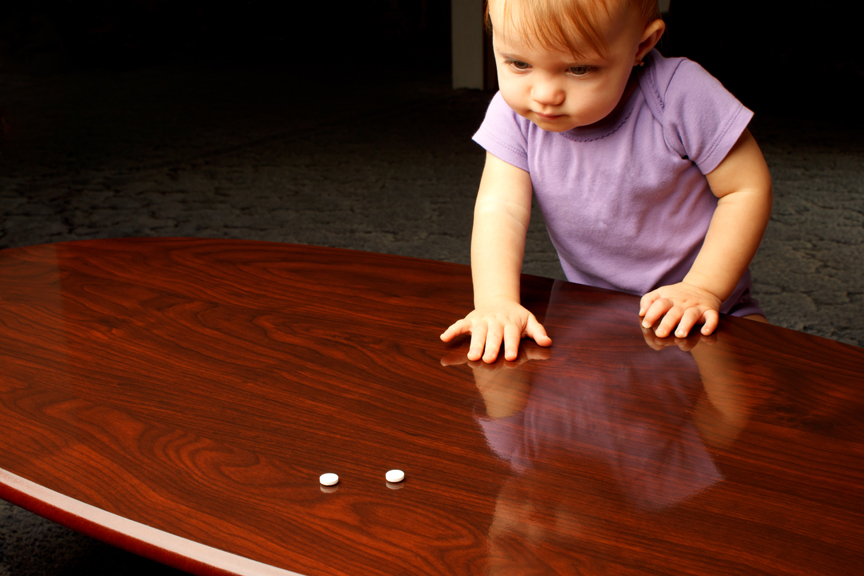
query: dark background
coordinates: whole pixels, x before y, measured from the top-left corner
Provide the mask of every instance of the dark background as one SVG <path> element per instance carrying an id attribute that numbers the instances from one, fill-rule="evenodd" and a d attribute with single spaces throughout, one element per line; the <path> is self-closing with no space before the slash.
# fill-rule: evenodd
<path id="1" fill-rule="evenodd" d="M 861 4 L 849 2 L 709 2 L 701 0 L 673 0 L 666 20 L 669 29 L 660 50 L 668 56 L 682 55 L 697 61 L 718 78 L 745 104 L 761 114 L 807 118 L 862 118 L 861 102 L 864 91 L 864 68 L 860 55 L 863 44 L 860 30 Z"/>
<path id="2" fill-rule="evenodd" d="M 450 0 L 375 0 L 332 2 L 274 2 L 270 0 L 83 0 L 41 0 L 5 2 L 0 10 L 0 67 L 48 73 L 62 70 L 96 68 L 122 70 L 180 61 L 241 61 L 251 65 L 264 64 L 280 68 L 324 65 L 333 73 L 375 72 L 378 68 L 409 63 L 449 66 L 449 22 Z"/>
<path id="3" fill-rule="evenodd" d="M 271 67 L 276 71 L 312 71 L 349 78 L 420 68 L 438 72 L 450 67 L 450 0 L 377 0 L 330 2 L 276 2 L 257 0 L 84 0 L 4 1 L 0 9 L 0 73 L 46 74 L 92 69 L 125 70 L 174 62 L 219 62 Z M 668 56 L 684 55 L 701 63 L 756 113 L 807 118 L 862 118 L 861 104 L 864 76 L 858 31 L 861 9 L 839 9 L 832 3 L 809 3 L 807 10 L 776 2 L 716 3 L 692 0 L 673 0 L 666 18 L 669 27 L 660 49 Z"/>

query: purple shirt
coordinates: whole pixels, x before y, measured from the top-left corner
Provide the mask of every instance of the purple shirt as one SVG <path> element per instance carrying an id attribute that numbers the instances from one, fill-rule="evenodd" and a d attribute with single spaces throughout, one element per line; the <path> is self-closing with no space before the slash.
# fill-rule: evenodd
<path id="1" fill-rule="evenodd" d="M 541 210 L 568 281 L 641 295 L 664 285 L 680 282 L 691 268 L 704 239 L 717 202 L 705 178 L 727 155 L 751 119 L 753 114 L 697 63 L 681 58 L 665 58 L 653 49 L 640 72 L 638 87 L 620 110 L 590 127 L 579 127 L 563 133 L 547 132 L 511 110 L 499 93 L 494 97 L 474 140 L 499 159 L 528 172 Z M 721 305 L 721 312 L 745 315 L 762 312 L 748 294 L 751 283 L 749 270 L 741 279 L 732 295 Z"/>

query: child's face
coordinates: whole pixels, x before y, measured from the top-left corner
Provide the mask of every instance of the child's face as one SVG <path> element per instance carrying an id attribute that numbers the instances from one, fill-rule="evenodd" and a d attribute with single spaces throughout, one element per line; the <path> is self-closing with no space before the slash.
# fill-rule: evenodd
<path id="1" fill-rule="evenodd" d="M 568 51 L 546 49 L 537 42 L 528 42 L 516 26 L 502 26 L 502 2 L 493 0 L 490 4 L 494 46 L 500 90 L 505 101 L 518 114 L 530 120 L 543 129 L 554 132 L 563 132 L 579 126 L 588 126 L 603 119 L 613 111 L 621 99 L 637 57 L 646 27 L 629 11 L 605 23 L 602 30 L 607 49 L 605 59 L 585 45 L 586 57 L 577 59 Z"/>

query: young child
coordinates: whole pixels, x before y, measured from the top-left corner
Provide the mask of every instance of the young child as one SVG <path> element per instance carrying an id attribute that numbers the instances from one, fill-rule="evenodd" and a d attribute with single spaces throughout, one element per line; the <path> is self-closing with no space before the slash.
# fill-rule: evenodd
<path id="1" fill-rule="evenodd" d="M 720 312 L 766 321 L 750 292 L 749 263 L 756 252 L 770 216 L 772 182 L 761 151 L 746 127 L 753 115 L 699 65 L 682 58 L 666 59 L 653 49 L 665 30 L 655 0 L 489 0 L 487 5 L 500 86 L 474 139 L 488 151 L 475 208 L 471 253 L 476 309 L 442 333 L 444 342 L 470 332 L 468 359 L 495 362 L 503 342 L 505 360 L 516 359 L 521 337 L 533 338 L 542 347 L 552 342 L 535 317 L 520 305 L 520 274 L 533 191 L 569 281 L 643 295 L 639 312 L 643 327 L 655 327 L 656 335 L 685 337 L 697 323 L 705 336 L 716 330 Z"/>

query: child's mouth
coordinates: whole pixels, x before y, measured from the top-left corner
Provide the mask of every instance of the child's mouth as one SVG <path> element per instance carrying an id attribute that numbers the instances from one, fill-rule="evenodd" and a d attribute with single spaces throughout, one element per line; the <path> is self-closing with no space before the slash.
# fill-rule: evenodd
<path id="1" fill-rule="evenodd" d="M 542 120 L 549 121 L 551 121 L 559 118 L 563 115 L 557 115 L 543 114 L 538 112 L 534 112 L 537 117 Z"/>

